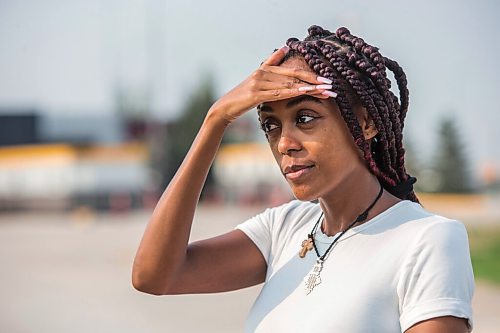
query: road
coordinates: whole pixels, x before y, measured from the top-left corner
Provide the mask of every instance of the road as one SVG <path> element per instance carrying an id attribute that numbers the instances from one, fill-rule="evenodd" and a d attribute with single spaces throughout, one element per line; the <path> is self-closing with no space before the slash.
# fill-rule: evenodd
<path id="1" fill-rule="evenodd" d="M 1 265 L 0 304 L 0 332 L 15 333 L 25 333 L 94 332 L 98 333 L 173 332 L 187 333 L 194 332 L 241 332 L 245 317 L 260 287 L 222 294 L 158 297 L 138 293 L 132 288 L 130 280 L 131 264 L 150 212 L 109 215 L 82 211 L 69 214 L 41 213 L 0 215 L 0 261 Z M 238 223 L 258 212 L 260 208 L 202 207 L 197 214 L 193 228 L 192 239 L 205 238 L 231 229 Z M 474 303 L 476 328 L 473 332 L 492 333 L 500 326 L 500 288 L 478 282 Z"/>

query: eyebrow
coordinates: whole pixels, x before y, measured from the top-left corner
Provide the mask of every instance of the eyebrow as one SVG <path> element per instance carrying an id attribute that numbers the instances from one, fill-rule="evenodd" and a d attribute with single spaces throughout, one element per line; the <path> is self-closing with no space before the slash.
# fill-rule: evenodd
<path id="1" fill-rule="evenodd" d="M 286 108 L 291 108 L 296 106 L 304 102 L 311 102 L 319 104 L 322 104 L 321 100 L 318 98 L 308 95 L 303 95 L 294 98 L 291 100 L 286 104 Z M 273 112 L 273 110 L 270 106 L 266 105 L 261 105 L 259 108 L 259 112 Z"/>

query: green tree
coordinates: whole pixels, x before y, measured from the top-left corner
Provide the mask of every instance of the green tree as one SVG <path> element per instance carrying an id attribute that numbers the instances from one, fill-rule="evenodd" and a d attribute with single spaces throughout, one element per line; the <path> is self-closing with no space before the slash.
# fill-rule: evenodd
<path id="1" fill-rule="evenodd" d="M 165 156 L 167 160 L 162 164 L 165 166 L 163 172 L 163 185 L 167 185 L 181 164 L 191 145 L 202 123 L 207 112 L 215 101 L 214 84 L 211 75 L 207 75 L 200 81 L 200 84 L 194 91 L 188 99 L 178 119 L 167 126 L 165 138 L 166 143 L 165 148 L 167 152 Z M 210 171 L 205 185 L 204 192 L 213 186 L 213 177 Z"/>
<path id="2" fill-rule="evenodd" d="M 459 134 L 459 130 L 455 118 L 449 117 L 444 117 L 439 124 L 439 141 L 437 147 L 436 157 L 433 164 L 433 170 L 437 173 L 439 181 L 436 187 L 436 192 L 459 193 L 471 192 L 472 188 L 470 170 L 464 145 Z"/>

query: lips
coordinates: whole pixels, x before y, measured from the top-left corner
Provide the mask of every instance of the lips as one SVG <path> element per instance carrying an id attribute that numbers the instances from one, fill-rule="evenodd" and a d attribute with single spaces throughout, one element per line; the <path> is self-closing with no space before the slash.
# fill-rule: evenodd
<path id="1" fill-rule="evenodd" d="M 283 173 L 287 179 L 292 180 L 297 180 L 309 174 L 314 165 L 290 165 L 286 167 L 285 168 Z"/>

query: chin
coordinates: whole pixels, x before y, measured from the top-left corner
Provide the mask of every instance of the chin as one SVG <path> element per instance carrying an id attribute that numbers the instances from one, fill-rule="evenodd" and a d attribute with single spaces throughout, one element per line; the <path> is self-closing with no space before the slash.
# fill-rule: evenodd
<path id="1" fill-rule="evenodd" d="M 303 187 L 297 187 L 291 186 L 291 189 L 295 198 L 298 200 L 303 201 L 313 201 L 318 199 L 318 194 L 310 189 L 311 188 Z"/>

